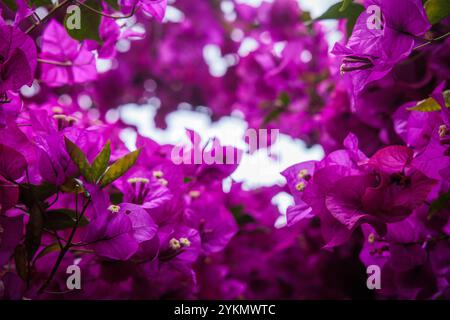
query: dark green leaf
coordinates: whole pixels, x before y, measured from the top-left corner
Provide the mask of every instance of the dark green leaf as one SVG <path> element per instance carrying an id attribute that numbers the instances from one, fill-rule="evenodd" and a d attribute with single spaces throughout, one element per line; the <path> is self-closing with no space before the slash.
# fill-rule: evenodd
<path id="1" fill-rule="evenodd" d="M 79 179 L 73 178 L 69 178 L 64 184 L 60 186 L 60 189 L 64 192 L 70 193 L 74 193 L 79 194 L 84 192 L 83 183 Z"/>
<path id="2" fill-rule="evenodd" d="M 110 192 L 110 200 L 111 204 L 113 204 L 117 205 L 123 202 L 124 202 L 124 194 L 118 190 L 114 190 Z"/>
<path id="3" fill-rule="evenodd" d="M 284 106 L 288 106 L 290 103 L 290 98 L 287 92 L 281 92 L 278 98 L 278 104 L 283 107 Z"/>
<path id="4" fill-rule="evenodd" d="M 89 222 L 87 218 L 83 216 L 77 225 L 77 216 L 76 212 L 70 209 L 58 209 L 54 210 L 47 211 L 45 220 L 44 221 L 44 227 L 47 229 L 56 231 L 58 230 L 62 230 L 75 227 L 76 226 L 86 226 Z"/>
<path id="5" fill-rule="evenodd" d="M 47 246 L 39 252 L 35 259 L 36 260 L 44 256 L 53 252 L 60 251 L 61 248 L 57 242 L 56 242 Z"/>
<path id="6" fill-rule="evenodd" d="M 44 183 L 40 185 L 24 184 L 20 184 L 19 191 L 19 196 L 20 202 L 24 204 L 30 208 L 36 203 L 41 203 L 53 195 L 57 192 L 57 187 L 48 183 Z"/>
<path id="7" fill-rule="evenodd" d="M 428 215 L 428 219 L 432 219 L 435 215 L 445 208 L 446 208 L 450 207 L 450 191 L 447 192 L 440 195 L 437 199 L 432 202 L 429 208 Z"/>
<path id="8" fill-rule="evenodd" d="M 278 98 L 275 102 L 274 106 L 267 115 L 264 119 L 263 124 L 264 125 L 266 125 L 272 121 L 278 118 L 283 112 L 287 111 L 288 107 L 290 103 L 290 99 L 289 95 L 285 92 L 281 92 Z"/>
<path id="9" fill-rule="evenodd" d="M 18 274 L 22 280 L 27 280 L 28 274 L 28 266 L 27 253 L 26 249 L 24 245 L 20 244 L 15 249 L 14 253 L 14 257 L 17 275 Z"/>
<path id="10" fill-rule="evenodd" d="M 450 90 L 447 90 L 443 92 L 445 103 L 446 107 L 449 108 L 450 108 Z"/>
<path id="11" fill-rule="evenodd" d="M 424 5 L 427 16 L 431 24 L 435 24 L 439 22 L 445 18 L 449 15 L 450 15 L 450 1 L 448 0 L 428 0 Z"/>
<path id="12" fill-rule="evenodd" d="M 232 207 L 231 206 L 230 210 L 236 222 L 239 226 L 246 224 L 255 222 L 255 220 L 252 216 L 248 214 L 244 211 L 244 207 L 241 205 L 237 205 Z"/>
<path id="13" fill-rule="evenodd" d="M 29 261 L 31 260 L 38 249 L 40 245 L 43 228 L 43 217 L 42 213 L 40 209 L 37 205 L 33 205 L 30 209 L 30 217 L 26 228 L 25 243 L 27 254 Z"/>
<path id="14" fill-rule="evenodd" d="M 47 7 L 52 6 L 52 1 L 50 0 L 29 0 L 30 7 L 31 6 L 36 8 L 39 7 Z"/>
<path id="15" fill-rule="evenodd" d="M 184 183 L 188 183 L 194 180 L 193 179 L 192 177 L 185 176 L 187 177 L 184 177 Z"/>
<path id="16" fill-rule="evenodd" d="M 264 118 L 263 125 L 266 125 L 276 119 L 283 113 L 285 109 L 283 108 L 277 107 L 273 109 L 267 114 L 268 115 Z"/>
<path id="17" fill-rule="evenodd" d="M 15 12 L 17 9 L 17 3 L 16 5 L 15 0 L 3 0 L 3 1 L 9 9 L 13 10 Z"/>
<path id="18" fill-rule="evenodd" d="M 120 177 L 128 170 L 133 166 L 137 159 L 141 151 L 141 149 L 134 151 L 117 160 L 108 168 L 106 172 L 100 180 L 100 185 L 105 186 L 111 183 Z"/>
<path id="19" fill-rule="evenodd" d="M 110 141 L 107 141 L 107 142 L 95 159 L 92 164 L 92 170 L 91 172 L 93 180 L 96 181 L 101 177 L 107 168 L 109 163 L 111 151 L 110 146 Z"/>
<path id="20" fill-rule="evenodd" d="M 105 0 L 106 3 L 109 3 L 107 4 L 113 8 L 113 9 L 118 10 L 120 9 L 120 6 L 118 4 L 118 0 Z"/>
<path id="21" fill-rule="evenodd" d="M 349 6 L 353 1 L 354 0 L 343 0 L 342 3 L 342 4 L 339 10 L 340 12 L 344 12 Z"/>
<path id="22" fill-rule="evenodd" d="M 102 12 L 101 1 L 95 0 L 88 0 L 84 2 L 84 6 L 79 4 L 80 12 L 80 29 L 72 28 L 67 23 L 71 16 L 77 13 L 67 13 L 64 19 L 64 25 L 69 35 L 76 40 L 82 41 L 88 39 L 94 40 L 100 43 L 102 43 L 99 33 L 99 28 L 101 20 L 101 15 L 93 11 L 94 10 Z M 85 6 L 87 6 L 93 9 L 92 11 Z"/>
<path id="23" fill-rule="evenodd" d="M 359 15 L 364 11 L 364 7 L 360 4 L 355 3 L 351 2 L 352 3 L 347 4 L 345 9 L 341 11 L 341 9 L 344 5 L 344 0 L 330 7 L 327 11 L 314 20 L 340 19 L 347 19 L 347 35 L 349 36 L 352 34 L 353 28 Z"/>
<path id="24" fill-rule="evenodd" d="M 78 168 L 81 174 L 84 178 L 90 182 L 92 182 L 91 168 L 89 163 L 86 157 L 81 149 L 71 141 L 65 137 L 65 141 L 66 149 L 72 160 Z"/>

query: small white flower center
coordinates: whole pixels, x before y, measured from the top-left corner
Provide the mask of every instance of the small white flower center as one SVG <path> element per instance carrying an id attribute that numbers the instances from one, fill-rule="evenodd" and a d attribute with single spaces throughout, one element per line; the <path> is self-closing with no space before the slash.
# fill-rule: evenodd
<path id="1" fill-rule="evenodd" d="M 302 181 L 303 182 L 299 182 L 295 187 L 298 191 L 302 191 L 304 190 L 306 186 L 304 182 Z"/>
<path id="2" fill-rule="evenodd" d="M 159 178 L 158 180 L 162 186 L 166 186 L 168 185 L 168 181 L 167 180 L 163 178 Z"/>
<path id="3" fill-rule="evenodd" d="M 153 171 L 153 177 L 157 178 L 158 179 L 162 178 L 164 175 L 164 173 L 162 171 L 158 170 L 157 171 Z"/>
<path id="4" fill-rule="evenodd" d="M 200 195 L 200 191 L 196 190 L 193 190 L 189 192 L 189 196 L 192 198 L 198 198 Z"/>
<path id="5" fill-rule="evenodd" d="M 308 176 L 308 171 L 307 169 L 303 169 L 299 171 L 298 176 L 299 179 L 303 179 L 307 174 Z"/>
<path id="6" fill-rule="evenodd" d="M 109 211 L 113 213 L 118 213 L 120 209 L 120 206 L 116 205 L 110 205 L 108 208 Z"/>
<path id="7" fill-rule="evenodd" d="M 63 110 L 61 107 L 57 106 L 56 106 L 52 108 L 52 112 L 56 114 L 60 114 L 64 111 Z"/>
<path id="8" fill-rule="evenodd" d="M 179 239 L 179 241 L 183 247 L 188 247 L 192 244 L 191 243 L 188 238 L 185 238 L 183 237 Z"/>
<path id="9" fill-rule="evenodd" d="M 180 249 L 181 247 L 180 241 L 174 238 L 172 238 L 169 242 L 169 246 L 171 249 L 176 250 Z"/>
<path id="10" fill-rule="evenodd" d="M 140 183 L 147 184 L 149 181 L 149 179 L 141 177 L 132 177 L 127 180 L 128 183 L 133 184 Z"/>

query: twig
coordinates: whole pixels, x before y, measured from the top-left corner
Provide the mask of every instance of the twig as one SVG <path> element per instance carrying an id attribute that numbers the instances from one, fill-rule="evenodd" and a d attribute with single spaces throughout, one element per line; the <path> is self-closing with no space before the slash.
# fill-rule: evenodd
<path id="1" fill-rule="evenodd" d="M 87 208 L 91 201 L 91 198 L 89 198 L 83 208 L 78 219 L 77 220 L 74 227 L 73 227 L 66 244 L 60 252 L 56 261 L 49 276 L 45 282 L 43 284 L 38 291 L 39 294 L 44 292 L 45 288 L 46 289 L 53 279 L 65 255 L 69 250 L 79 224 L 79 223 L 83 216 Z"/>
<path id="2" fill-rule="evenodd" d="M 427 45 L 431 44 L 435 42 L 443 39 L 450 35 L 450 32 L 447 32 L 447 33 L 424 43 L 414 48 L 413 50 L 416 50 L 421 48 Z"/>
<path id="3" fill-rule="evenodd" d="M 51 60 L 42 59 L 38 58 L 37 61 L 41 63 L 52 64 L 52 65 L 65 66 L 72 66 L 72 62 L 71 61 L 67 61 L 63 62 Z"/>
<path id="4" fill-rule="evenodd" d="M 64 0 L 63 2 L 57 5 L 50 10 L 47 15 L 38 21 L 25 31 L 27 34 L 31 32 L 40 25 L 45 22 L 52 16 L 61 8 L 62 8 L 74 0 Z"/>
<path id="5" fill-rule="evenodd" d="M 122 19 L 126 19 L 131 17 L 135 14 L 136 8 L 136 4 L 134 5 L 130 14 L 122 16 L 116 16 L 108 14 L 105 13 L 94 8 L 93 8 L 86 4 L 77 0 L 76 1 L 76 3 L 95 13 L 105 17 L 117 20 Z"/>

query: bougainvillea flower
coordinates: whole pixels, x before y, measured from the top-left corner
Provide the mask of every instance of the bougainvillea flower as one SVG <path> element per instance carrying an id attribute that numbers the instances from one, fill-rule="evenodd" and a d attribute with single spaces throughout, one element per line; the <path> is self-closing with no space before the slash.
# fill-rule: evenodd
<path id="1" fill-rule="evenodd" d="M 196 204 L 192 205 L 190 209 L 187 210 L 185 215 L 187 224 L 199 231 L 203 253 L 208 254 L 220 251 L 226 246 L 232 237 L 236 234 L 238 229 L 235 219 L 230 215 L 228 210 L 224 207 L 213 206 L 213 204 L 203 203 L 197 203 L 203 200 L 199 197 Z"/>
<path id="2" fill-rule="evenodd" d="M 147 212 L 139 206 L 132 204 L 123 203 L 118 205 L 112 205 L 100 212 L 97 212 L 95 217 L 88 226 L 83 241 L 94 249 L 96 253 L 103 257 L 118 260 L 127 260 L 139 250 L 139 244 L 151 239 L 155 236 L 157 227 Z"/>
<path id="3" fill-rule="evenodd" d="M 424 35 L 431 26 L 427 18 L 421 0 L 408 0 L 401 4 L 387 0 L 372 0 L 365 3 L 367 7 L 374 5 L 380 9 L 381 17 L 377 17 L 379 25 L 371 24 L 375 13 L 364 11 L 359 17 L 354 28 L 352 35 L 345 46 L 337 42 L 331 53 L 343 57 L 341 68 L 341 72 L 349 74 L 353 85 L 353 92 L 355 96 L 359 95 L 369 83 L 382 78 L 392 70 L 396 63 L 404 59 L 411 53 L 417 38 Z"/>
<path id="4" fill-rule="evenodd" d="M 3 267 L 8 261 L 10 257 L 21 240 L 21 234 L 23 227 L 23 215 L 15 217 L 10 217 L 0 216 L 0 267 Z"/>
<path id="5" fill-rule="evenodd" d="M 7 101 L 3 101 L 0 105 L 0 128 L 4 128 L 7 123 L 11 123 L 15 121 L 20 112 L 22 108 L 22 102 L 18 94 L 11 91 L 6 92 Z"/>
<path id="6" fill-rule="evenodd" d="M 48 86 L 60 86 L 69 84 L 80 83 L 93 80 L 97 77 L 95 58 L 92 52 L 88 51 L 85 45 L 80 44 L 69 36 L 63 26 L 53 19 L 48 25 L 43 33 L 40 58 L 42 61 L 42 67 L 41 78 Z"/>
<path id="7" fill-rule="evenodd" d="M 105 19 L 107 18 L 101 20 L 99 31 L 99 35 L 102 41 L 100 46 L 97 41 L 93 40 L 86 40 L 87 48 L 91 51 L 97 48 L 98 52 L 98 57 L 102 59 L 108 59 L 113 58 L 116 52 L 115 46 L 120 37 L 121 33 L 120 27 L 114 19 Z"/>
<path id="8" fill-rule="evenodd" d="M 288 220 L 297 221 L 307 216 L 311 210 L 322 219 L 323 234 L 329 246 L 335 246 L 345 242 L 359 225 L 367 223 L 376 228 L 379 234 L 384 235 L 386 231 L 386 223 L 400 221 L 410 215 L 427 197 L 436 184 L 435 180 L 429 178 L 411 165 L 413 158 L 413 151 L 407 147 L 399 146 L 392 146 L 379 150 L 375 155 L 368 159 L 358 149 L 358 140 L 351 134 L 344 143 L 348 150 L 340 150 L 332 153 L 323 160 L 315 164 L 315 171 L 307 170 L 314 173 L 306 180 L 300 178 L 301 170 L 315 163 L 307 163 L 298 165 L 289 169 L 284 173 L 290 184 L 294 184 L 296 205 L 303 210 L 288 210 Z"/>
<path id="9" fill-rule="evenodd" d="M 26 1 L 27 0 L 16 0 L 17 10 L 14 23 L 17 25 L 18 24 L 22 21 L 27 18 L 33 14 L 33 10 L 29 7 Z"/>
<path id="10" fill-rule="evenodd" d="M 0 214 L 11 208 L 17 203 L 19 195 L 19 186 L 14 182 L 23 176 L 27 167 L 27 162 L 25 158 L 21 153 L 10 147 L 0 144 Z"/>
<path id="11" fill-rule="evenodd" d="M 72 31 L 61 23 L 77 17 L 78 10 L 64 13 L 72 1 L 0 1 L 0 299 L 346 299 L 450 299 L 450 210 L 448 204 L 450 181 L 449 36 L 450 16 L 444 17 L 444 1 L 386 0 L 345 1 L 345 5 L 335 4 L 314 20 L 298 0 L 248 1 L 162 0 L 79 1 L 82 30 Z M 184 146 L 158 143 L 176 138 L 171 131 L 153 129 L 174 126 L 171 112 L 180 109 L 175 116 L 200 111 L 200 131 L 211 119 L 211 129 L 227 136 L 228 121 L 240 121 L 234 133 L 251 128 L 232 146 L 223 146 L 217 138 L 201 142 L 198 122 L 186 123 L 190 143 Z M 255 172 L 242 163 L 238 144 L 249 146 L 248 157 L 258 157 L 267 146 L 270 160 L 293 164 L 282 172 L 287 184 L 270 174 L 270 185 L 258 186 Z M 381 289 L 367 291 L 369 266 L 381 268 Z M 292 158 L 305 148 L 313 147 L 312 156 L 301 163 Z M 346 43 L 336 43 L 330 57 L 328 48 L 336 33 L 346 34 Z M 325 28 L 317 20 L 334 18 L 341 20 Z M 77 288 L 77 266 L 81 272 L 81 289 Z M 37 61 L 40 69 L 34 82 Z M 278 130 L 285 135 L 276 140 Z"/>
<path id="12" fill-rule="evenodd" d="M 30 85 L 34 79 L 34 75 L 37 63 L 37 55 L 35 43 L 29 36 L 16 27 L 4 24 L 0 22 L 0 76 L 1 80 L 0 85 L 0 101 L 5 100 L 4 94 L 10 90 L 17 91 L 24 85 Z"/>
<path id="13" fill-rule="evenodd" d="M 160 22 L 163 20 L 165 13 L 167 5 L 167 0 L 124 0 L 120 2 L 122 7 L 126 11 L 130 11 L 133 6 L 137 6 L 138 8 L 142 8 L 143 12 L 154 18 Z"/>
<path id="14" fill-rule="evenodd" d="M 0 298 L 6 300 L 21 300 L 25 291 L 25 284 L 21 278 L 15 273 L 11 272 L 6 272 L 0 279 L 3 285 L 0 289 Z"/>
<path id="15" fill-rule="evenodd" d="M 27 167 L 27 162 L 24 156 L 19 152 L 5 145 L 0 144 L 0 175 L 10 180 L 17 180 L 23 176 Z"/>
<path id="16" fill-rule="evenodd" d="M 286 178 L 288 186 L 291 192 L 294 197 L 295 205 L 288 207 L 286 214 L 287 221 L 287 225 L 290 226 L 294 224 L 304 218 L 309 216 L 312 210 L 311 207 L 302 200 L 303 192 L 312 176 L 314 172 L 315 161 L 310 161 L 295 165 L 286 169 L 286 170 L 282 172 L 283 176 Z"/>
<path id="17" fill-rule="evenodd" d="M 140 4 L 144 12 L 150 15 L 156 19 L 156 20 L 161 21 L 163 20 L 165 13 L 167 4 L 167 0 L 139 0 Z"/>
<path id="18" fill-rule="evenodd" d="M 170 262 L 176 265 L 180 263 L 184 264 L 193 262 L 197 259 L 201 252 L 201 241 L 199 233 L 196 229 L 191 228 L 181 225 L 167 225 L 158 229 L 158 235 L 161 244 L 159 258 L 160 262 Z"/>
<path id="19" fill-rule="evenodd" d="M 378 186 L 373 188 L 369 188 L 364 196 L 364 202 L 368 210 L 377 214 L 382 220 L 389 221 L 397 221 L 403 219 L 422 203 L 426 200 L 428 195 L 436 184 L 436 180 L 431 179 L 415 168 L 410 164 L 413 160 L 413 153 L 411 149 L 403 146 L 389 146 L 379 151 L 369 159 L 368 165 L 376 170 L 378 181 Z"/>
<path id="20" fill-rule="evenodd" d="M 146 209 L 153 209 L 158 207 L 171 200 L 173 196 L 168 187 L 167 186 L 169 182 L 163 171 L 157 170 L 150 172 L 140 169 L 142 170 L 134 170 L 126 175 L 124 179 L 120 179 L 116 183 L 117 188 L 123 192 L 124 196 L 124 201 L 139 205 Z"/>

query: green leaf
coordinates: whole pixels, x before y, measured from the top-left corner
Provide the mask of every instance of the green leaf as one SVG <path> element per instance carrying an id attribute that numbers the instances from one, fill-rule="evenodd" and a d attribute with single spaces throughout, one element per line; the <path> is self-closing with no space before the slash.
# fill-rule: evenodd
<path id="1" fill-rule="evenodd" d="M 14 256 L 16 271 L 20 278 L 24 280 L 27 280 L 28 276 L 28 267 L 27 252 L 25 247 L 22 243 L 16 247 L 14 252 Z"/>
<path id="2" fill-rule="evenodd" d="M 34 203 L 41 203 L 53 195 L 58 191 L 57 187 L 48 183 L 44 183 L 40 185 L 24 184 L 20 184 L 19 189 L 19 198 L 21 203 L 25 204 L 28 208 L 32 207 Z"/>
<path id="3" fill-rule="evenodd" d="M 413 111 L 428 112 L 432 112 L 441 110 L 441 106 L 434 98 L 430 97 L 417 103 L 417 105 L 409 108 L 406 110 Z M 447 91 L 442 92 L 443 98 L 444 96 L 445 105 L 448 109 L 450 106 L 450 90 L 445 90 Z"/>
<path id="4" fill-rule="evenodd" d="M 111 7 L 116 10 L 119 10 L 120 8 L 120 6 L 118 4 L 118 0 L 105 0 L 106 3 Z"/>
<path id="5" fill-rule="evenodd" d="M 123 202 L 124 202 L 124 194 L 118 190 L 113 190 L 116 188 L 111 188 L 113 189 L 110 193 L 110 203 L 113 204 L 117 205 Z"/>
<path id="6" fill-rule="evenodd" d="M 54 210 L 46 211 L 46 217 L 44 220 L 44 227 L 47 229 L 57 231 L 75 227 L 76 226 L 85 226 L 90 222 L 87 218 L 83 216 L 77 225 L 77 215 L 75 211 L 70 209 L 58 209 Z"/>
<path id="7" fill-rule="evenodd" d="M 80 28 L 70 28 L 67 24 L 68 19 L 75 13 L 67 13 L 64 19 L 64 25 L 69 35 L 76 40 L 81 41 L 88 39 L 96 40 L 98 43 L 102 43 L 99 33 L 99 29 L 102 16 L 94 11 L 93 10 L 102 11 L 101 1 L 95 0 L 88 0 L 84 2 L 84 6 L 79 4 L 80 12 Z M 85 6 L 88 6 L 93 9 L 92 11 Z"/>
<path id="8" fill-rule="evenodd" d="M 194 180 L 192 177 L 190 177 L 186 176 L 187 177 L 184 177 L 183 181 L 185 182 L 183 183 L 188 183 Z"/>
<path id="9" fill-rule="evenodd" d="M 78 168 L 81 174 L 87 181 L 92 182 L 91 167 L 86 157 L 81 149 L 75 144 L 67 138 L 65 138 L 65 141 L 66 149 L 72 160 Z"/>
<path id="10" fill-rule="evenodd" d="M 128 170 L 133 166 L 137 159 L 141 151 L 141 149 L 134 151 L 117 160 L 108 168 L 106 172 L 100 180 L 100 185 L 105 186 L 111 183 L 120 177 Z"/>
<path id="11" fill-rule="evenodd" d="M 445 18 L 449 15 L 450 15 L 450 1 L 448 0 L 428 0 L 424 5 L 427 16 L 431 24 L 435 24 L 439 22 Z"/>
<path id="12" fill-rule="evenodd" d="M 447 90 L 443 92 L 444 99 L 446 107 L 449 108 L 450 108 L 450 90 Z"/>
<path id="13" fill-rule="evenodd" d="M 103 148 L 92 163 L 91 172 L 93 180 L 96 181 L 104 174 L 106 169 L 107 169 L 109 163 L 111 151 L 109 139 Z"/>
<path id="14" fill-rule="evenodd" d="M 30 217 L 28 223 L 26 227 L 25 244 L 28 259 L 31 260 L 36 252 L 40 246 L 43 228 L 43 216 L 39 206 L 35 204 L 30 209 Z"/>
<path id="15" fill-rule="evenodd" d="M 35 260 L 39 259 L 46 255 L 51 253 L 54 252 L 60 251 L 61 248 L 57 242 L 56 242 L 47 246 L 39 252 L 40 253 L 36 256 Z"/>
<path id="16" fill-rule="evenodd" d="M 416 106 L 408 108 L 406 109 L 410 111 L 430 112 L 441 110 L 441 106 L 439 104 L 435 99 L 430 97 L 430 98 L 424 100 L 419 102 Z"/>
<path id="17" fill-rule="evenodd" d="M 67 193 L 72 193 L 79 194 L 84 192 L 83 184 L 81 180 L 74 178 L 70 178 L 66 180 L 64 184 L 60 186 L 60 190 Z"/>
<path id="18" fill-rule="evenodd" d="M 448 208 L 450 205 L 450 191 L 447 192 L 440 195 L 437 199 L 432 202 L 429 208 L 428 215 L 428 219 L 430 220 L 438 213 L 445 208 Z"/>
<path id="19" fill-rule="evenodd" d="M 51 0 L 29 0 L 29 5 L 33 7 L 48 7 L 53 5 Z"/>
<path id="20" fill-rule="evenodd" d="M 230 210 L 236 222 L 239 226 L 246 224 L 255 222 L 255 219 L 250 215 L 245 212 L 244 207 L 243 205 L 238 205 L 231 207 Z"/>
<path id="21" fill-rule="evenodd" d="M 351 1 L 342 1 L 338 3 L 331 6 L 327 11 L 314 20 L 340 19 L 347 19 L 347 23 L 346 27 L 348 37 L 352 34 L 353 29 L 357 19 L 361 13 L 366 9 L 360 4 L 354 3 Z M 346 4 L 345 2 L 351 2 Z"/>
<path id="22" fill-rule="evenodd" d="M 1 1 L 4 2 L 8 8 L 15 12 L 17 9 L 17 3 L 16 5 L 15 0 L 5 0 Z"/>
<path id="23" fill-rule="evenodd" d="M 287 107 L 290 103 L 290 99 L 289 94 L 285 92 L 281 92 L 278 98 L 278 99 L 277 103 L 282 107 Z"/>
<path id="24" fill-rule="evenodd" d="M 266 116 L 263 121 L 263 125 L 266 125 L 272 121 L 276 119 L 283 113 L 287 110 L 290 103 L 290 99 L 289 95 L 285 92 L 281 92 L 275 102 L 274 106 Z"/>
<path id="25" fill-rule="evenodd" d="M 344 12 L 349 6 L 353 1 L 354 0 L 343 0 L 342 3 L 342 4 L 339 10 L 340 12 Z"/>

